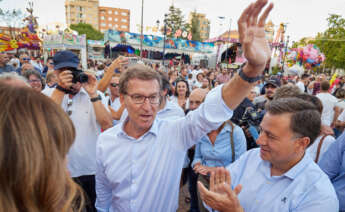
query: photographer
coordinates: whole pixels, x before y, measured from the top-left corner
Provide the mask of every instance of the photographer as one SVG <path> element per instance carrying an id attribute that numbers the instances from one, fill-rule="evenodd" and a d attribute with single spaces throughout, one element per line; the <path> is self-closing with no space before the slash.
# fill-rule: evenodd
<path id="1" fill-rule="evenodd" d="M 61 51 L 56 53 L 53 59 L 58 78 L 58 85 L 52 89 L 49 96 L 67 112 L 73 123 L 76 129 L 76 139 L 67 156 L 68 166 L 71 176 L 75 181 L 81 185 L 87 195 L 87 211 L 95 211 L 94 205 L 96 196 L 95 191 L 96 153 L 96 142 L 101 131 L 101 127 L 104 131 L 112 126 L 111 114 L 107 111 L 107 103 L 102 93 L 97 90 L 97 79 L 91 74 L 78 70 L 79 59 L 72 51 Z"/>

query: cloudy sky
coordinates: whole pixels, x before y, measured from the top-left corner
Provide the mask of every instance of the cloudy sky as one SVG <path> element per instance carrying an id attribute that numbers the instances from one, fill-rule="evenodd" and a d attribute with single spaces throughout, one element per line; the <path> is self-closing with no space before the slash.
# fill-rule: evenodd
<path id="1" fill-rule="evenodd" d="M 314 36 L 319 32 L 324 31 L 327 27 L 327 23 L 326 18 L 333 13 L 341 15 L 345 18 L 345 0 L 270 0 L 275 6 L 269 18 L 277 25 L 282 22 L 287 23 L 287 34 L 294 40 L 298 40 L 304 37 Z M 214 37 L 228 29 L 230 24 L 230 19 L 232 19 L 231 29 L 237 29 L 237 20 L 241 12 L 252 0 L 144 0 L 144 26 L 155 26 L 158 19 L 162 22 L 164 15 L 168 10 L 169 6 L 172 4 L 181 9 L 186 18 L 190 12 L 196 10 L 201 13 L 205 13 L 211 22 L 211 37 Z M 44 25 L 54 22 L 65 22 L 64 0 L 33 0 L 34 4 L 34 14 L 39 17 L 39 23 Z M 141 4 L 142 0 L 100 0 L 100 6 L 106 6 L 130 9 L 131 13 L 131 32 L 138 32 L 137 25 L 140 24 L 141 14 Z M 0 3 L 0 8 L 7 9 L 20 8 L 24 10 L 28 0 L 3 0 Z M 217 17 L 224 16 L 226 19 L 222 21 Z"/>

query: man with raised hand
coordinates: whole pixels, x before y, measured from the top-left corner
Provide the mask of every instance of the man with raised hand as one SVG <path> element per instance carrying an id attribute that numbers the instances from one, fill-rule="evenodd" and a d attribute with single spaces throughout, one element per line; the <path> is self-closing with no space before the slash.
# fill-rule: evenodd
<path id="1" fill-rule="evenodd" d="M 241 71 L 228 82 L 210 91 L 205 100 L 196 110 L 192 111 L 185 117 L 173 121 L 156 119 L 156 115 L 160 105 L 162 84 L 161 78 L 157 72 L 144 65 L 134 65 L 121 75 L 119 88 L 121 101 L 125 106 L 128 112 L 128 117 L 121 123 L 101 134 L 98 140 L 96 149 L 97 155 L 96 191 L 97 195 L 96 208 L 101 212 L 126 211 L 139 211 L 143 212 L 160 211 L 175 212 L 178 207 L 178 195 L 180 178 L 186 151 L 209 132 L 218 128 L 225 121 L 231 118 L 233 111 L 249 93 L 254 84 L 260 77 L 270 57 L 271 53 L 268 43 L 265 38 L 264 23 L 273 5 L 270 5 L 260 19 L 260 26 L 257 30 L 256 18 L 249 23 L 254 25 L 248 28 L 240 23 L 240 38 L 248 61 Z M 255 18 L 268 1 L 258 0 L 254 6 L 256 15 L 249 15 Z M 244 13 L 247 17 L 248 9 Z"/>

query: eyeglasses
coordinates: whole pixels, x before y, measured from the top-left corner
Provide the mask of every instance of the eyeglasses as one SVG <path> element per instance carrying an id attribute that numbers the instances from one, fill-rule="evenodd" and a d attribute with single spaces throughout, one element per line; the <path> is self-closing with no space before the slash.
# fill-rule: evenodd
<path id="1" fill-rule="evenodd" d="M 150 96 L 145 96 L 137 94 L 129 95 L 128 93 L 127 96 L 128 96 L 132 99 L 135 104 L 141 104 L 145 103 L 146 99 L 148 99 L 151 105 L 152 104 L 159 104 L 160 102 L 160 96 L 159 94 L 155 94 Z"/>
<path id="2" fill-rule="evenodd" d="M 110 85 L 113 87 L 118 87 L 120 85 L 117 83 L 111 83 Z"/>
<path id="3" fill-rule="evenodd" d="M 28 58 L 22 58 L 22 60 L 26 61 L 30 61 L 32 59 Z"/>
<path id="4" fill-rule="evenodd" d="M 73 102 L 71 98 L 68 98 L 67 105 L 67 113 L 70 117 L 72 113 L 71 107 Z"/>
<path id="5" fill-rule="evenodd" d="M 41 81 L 39 80 L 30 80 L 27 82 L 32 83 L 41 83 Z"/>

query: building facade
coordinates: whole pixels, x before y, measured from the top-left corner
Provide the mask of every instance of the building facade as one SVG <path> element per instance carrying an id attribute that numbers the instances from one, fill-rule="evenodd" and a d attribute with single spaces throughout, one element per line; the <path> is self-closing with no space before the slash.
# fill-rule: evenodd
<path id="1" fill-rule="evenodd" d="M 72 24 L 84 23 L 91 24 L 95 29 L 99 30 L 99 19 L 98 15 L 99 1 L 97 0 L 65 0 L 65 4 L 66 22 L 67 26 L 69 26 Z"/>
<path id="2" fill-rule="evenodd" d="M 126 9 L 115 8 L 109 7 L 99 7 L 98 12 L 99 10 L 99 31 L 104 32 L 110 29 L 129 32 L 130 30 L 130 10 Z"/>
<path id="3" fill-rule="evenodd" d="M 202 41 L 209 39 L 210 31 L 210 21 L 207 19 L 205 14 L 198 13 L 194 12 L 191 12 L 189 15 L 188 23 L 192 24 L 193 15 L 194 16 L 198 19 L 200 26 L 199 31 L 200 29 L 200 36 Z"/>

